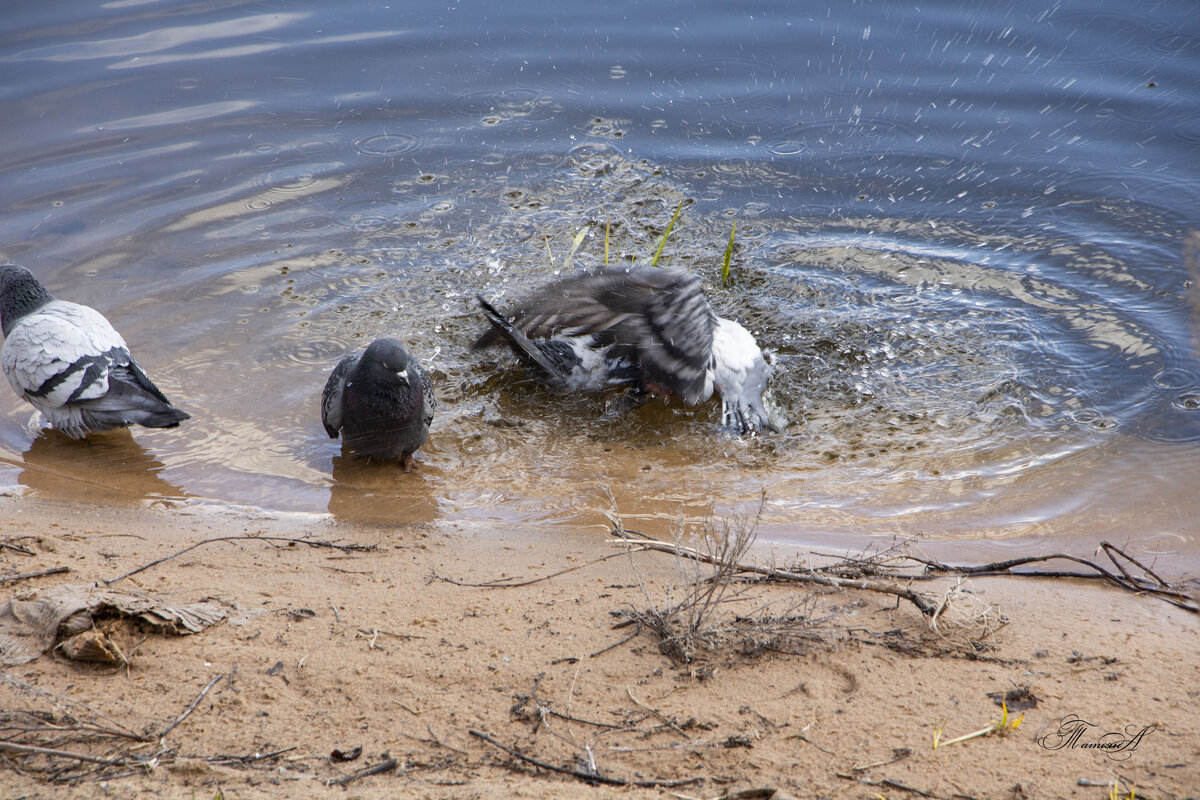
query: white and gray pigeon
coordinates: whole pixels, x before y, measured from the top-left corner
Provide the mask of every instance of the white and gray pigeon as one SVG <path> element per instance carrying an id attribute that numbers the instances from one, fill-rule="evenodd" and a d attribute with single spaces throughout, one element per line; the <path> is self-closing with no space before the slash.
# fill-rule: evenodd
<path id="1" fill-rule="evenodd" d="M 322 397 L 322 422 L 330 438 L 337 438 L 340 431 L 344 446 L 363 457 L 399 461 L 406 472 L 414 468 L 413 454 L 426 442 L 436 407 L 433 385 L 428 375 L 395 338 L 380 338 L 371 343 L 361 355 L 348 355 L 338 363 L 327 380 Z"/>
<path id="2" fill-rule="evenodd" d="M 680 396 L 689 406 L 704 402 L 716 391 L 722 399 L 722 423 L 744 434 L 776 429 L 764 406 L 762 396 L 772 372 L 752 334 L 737 322 L 717 316 L 704 295 L 699 278 L 685 271 L 660 268 L 614 269 L 568 277 L 545 286 L 506 317 L 482 296 L 477 298 L 492 327 L 476 341 L 473 350 L 504 342 L 550 387 L 563 393 L 599 391 L 621 385 L 633 385 L 635 394 L 654 393 Z"/>
<path id="3" fill-rule="evenodd" d="M 28 270 L 12 264 L 0 266 L 0 325 L 5 339 L 0 352 L 0 366 L 15 392 L 41 412 L 52 426 L 73 439 L 134 424 L 157 428 L 175 427 L 191 416 L 173 406 L 132 357 L 124 340 L 103 315 L 88 306 L 55 299 Z"/>

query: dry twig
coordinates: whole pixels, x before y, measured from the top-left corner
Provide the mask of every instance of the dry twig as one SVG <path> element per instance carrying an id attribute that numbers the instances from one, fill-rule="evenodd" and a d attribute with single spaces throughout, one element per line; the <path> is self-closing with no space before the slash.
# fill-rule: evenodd
<path id="1" fill-rule="evenodd" d="M 376 764 L 337 779 L 331 779 L 325 782 L 327 786 L 338 785 L 344 787 L 356 780 L 373 775 L 395 770 L 399 764 L 398 760 L 394 758 L 389 757 L 384 760 Z"/>
<path id="2" fill-rule="evenodd" d="M 712 556 L 692 548 L 659 540 L 642 533 L 617 527 L 612 531 L 617 538 L 614 542 L 624 544 L 635 544 L 642 548 L 673 554 L 684 558 L 720 566 L 725 565 L 735 572 L 742 572 L 761 575 L 769 579 L 787 582 L 807 583 L 836 588 L 864 590 L 888 594 L 910 601 L 924 616 L 930 616 L 937 607 L 926 597 L 906 587 L 875 581 L 855 579 L 851 580 L 811 572 L 801 573 L 741 562 L 720 562 Z"/>
<path id="3" fill-rule="evenodd" d="M 59 566 L 57 567 L 5 576 L 0 576 L 0 584 L 4 584 L 41 577 L 69 572 L 70 568 L 66 566 Z"/>
<path id="4" fill-rule="evenodd" d="M 1063 553 L 1024 557 L 977 565 L 949 565 L 930 559 L 909 555 L 904 558 L 925 566 L 927 572 L 918 574 L 896 574 L 895 579 L 927 580 L 953 574 L 977 576 L 1000 576 L 1046 578 L 1069 578 L 1103 580 L 1130 592 L 1151 594 L 1175 606 L 1192 613 L 1200 613 L 1200 607 L 1180 590 L 1163 579 L 1150 568 L 1107 541 L 1101 541 L 1097 549 L 1108 557 L 1116 573 L 1091 560 Z M 1091 568 L 1094 573 L 1043 570 L 1018 572 L 1012 570 L 1016 567 L 1053 560 L 1065 560 Z M 1143 576 L 1134 575 L 1122 560 L 1142 571 Z"/>
<path id="5" fill-rule="evenodd" d="M 513 588 L 524 587 L 548 580 L 615 558 L 622 557 L 625 553 L 613 553 L 539 577 L 530 579 L 521 579 L 501 578 L 490 581 L 480 582 L 468 582 L 439 575 L 435 572 L 431 573 L 433 578 L 456 586 L 474 588 Z"/>
<path id="6" fill-rule="evenodd" d="M 165 727 L 158 735 L 159 739 L 165 738 L 167 734 L 184 721 L 195 709 L 212 688 L 224 677 L 224 674 L 218 674 L 211 679 L 198 695 L 179 717 Z"/>
<path id="7" fill-rule="evenodd" d="M 343 552 L 372 552 L 379 549 L 377 545 L 340 544 L 335 542 L 292 537 L 264 536 L 241 536 L 226 536 L 209 538 L 195 543 L 167 556 L 157 559 L 135 569 L 113 578 L 102 580 L 106 585 L 110 585 L 182 555 L 204 545 L 225 541 L 264 542 L 285 542 L 291 544 L 302 544 L 310 547 L 334 549 Z"/>
<path id="8" fill-rule="evenodd" d="M 586 782 L 617 786 L 631 786 L 641 788 L 669 788 L 693 784 L 703 781 L 701 777 L 675 780 L 626 780 L 570 768 L 556 766 L 533 758 L 501 743 L 486 733 L 473 729 L 468 729 L 470 734 L 498 748 L 514 758 L 544 770 L 577 778 Z"/>

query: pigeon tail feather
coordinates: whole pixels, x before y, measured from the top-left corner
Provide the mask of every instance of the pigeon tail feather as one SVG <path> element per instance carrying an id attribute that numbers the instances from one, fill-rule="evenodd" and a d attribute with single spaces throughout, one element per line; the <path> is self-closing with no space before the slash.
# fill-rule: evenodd
<path id="1" fill-rule="evenodd" d="M 541 371 L 554 387 L 562 389 L 567 387 L 567 376 L 563 374 L 563 368 L 551 358 L 551 352 L 547 352 L 547 346 L 552 347 L 552 343 L 542 340 L 536 341 L 532 340 L 512 324 L 491 304 L 481 295 L 477 295 L 478 302 L 492 325 L 492 330 L 496 331 L 509 341 L 519 356 Z M 482 337 L 476 342 L 476 347 L 486 346 Z M 560 357 L 566 354 L 554 352 Z"/>

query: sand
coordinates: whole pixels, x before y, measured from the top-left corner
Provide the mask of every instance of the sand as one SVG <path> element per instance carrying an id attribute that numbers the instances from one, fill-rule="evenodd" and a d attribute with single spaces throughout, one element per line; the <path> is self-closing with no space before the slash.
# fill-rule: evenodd
<path id="1" fill-rule="evenodd" d="M 164 635 L 128 618 L 97 621 L 128 664 L 71 662 L 58 650 L 0 672 L 0 740 L 62 751 L 55 755 L 0 751 L 0 797 L 378 798 L 841 797 L 1106 798 L 1114 785 L 1124 797 L 1196 797 L 1200 789 L 1200 618 L 1157 600 L 1079 581 L 994 578 L 969 581 L 969 609 L 1001 613 L 1006 621 L 976 649 L 948 617 L 939 636 L 930 632 L 910 603 L 871 593 L 737 582 L 716 614 L 735 630 L 763 606 L 792 627 L 781 635 L 749 637 L 681 663 L 661 651 L 656 634 L 627 622 L 629 613 L 664 608 L 683 597 L 691 574 L 676 557 L 656 552 L 624 553 L 603 529 L 494 530 L 447 523 L 386 527 L 340 525 L 324 517 L 289 517 L 190 505 L 88 506 L 28 497 L 0 498 L 0 543 L 1 577 L 65 566 L 68 572 L 0 584 L 0 603 L 66 585 L 108 580 L 214 536 L 238 538 L 205 544 L 111 584 L 113 590 L 150 594 L 172 604 L 215 601 L 227 619 L 190 636 Z M 933 748 L 936 731 L 943 742 L 1001 721 L 997 698 L 1009 693 L 1016 706 L 1033 696 L 1019 727 Z M 522 587 L 486 588 L 461 584 L 542 577 L 576 569 Z M 750 556 L 785 564 L 799 554 L 759 547 Z M 357 551 L 282 541 L 300 539 L 368 547 Z M 915 587 L 935 597 L 954 584 L 944 581 Z M 510 755 L 501 746 L 567 773 L 550 771 Z M 77 729 L 90 722 L 111 733 L 87 737 Z M 376 765 L 387 771 L 354 778 Z"/>

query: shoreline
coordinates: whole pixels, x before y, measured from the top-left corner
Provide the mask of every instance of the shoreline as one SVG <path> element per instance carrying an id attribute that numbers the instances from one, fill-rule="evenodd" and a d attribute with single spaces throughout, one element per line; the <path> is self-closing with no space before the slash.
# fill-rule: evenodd
<path id="1" fill-rule="evenodd" d="M 0 499 L 0 542 L 15 543 L 30 554 L 0 547 L 0 576 L 66 566 L 72 571 L 1 585 L 0 604 L 68 584 L 91 584 L 166 559 L 109 587 L 185 604 L 207 601 L 222 608 L 226 619 L 191 636 L 165 636 L 127 619 L 96 622 L 129 658 L 126 666 L 71 662 L 58 651 L 0 671 L 0 707 L 55 720 L 92 718 L 136 732 L 160 731 L 196 703 L 166 737 L 133 748 L 110 740 L 74 741 L 60 732 L 58 750 L 110 759 L 116 754 L 161 751 L 154 766 L 122 767 L 131 777 L 106 777 L 101 784 L 122 797 L 171 797 L 192 793 L 238 797 L 345 796 L 336 781 L 376 764 L 391 768 L 347 782 L 354 796 L 539 797 L 721 797 L 757 787 L 764 797 L 914 796 L 900 786 L 944 797 L 1034 797 L 1106 797 L 1115 780 L 1121 796 L 1190 798 L 1200 784 L 1200 728 L 1193 711 L 1200 696 L 1200 625 L 1196 616 L 1154 600 L 1083 582 L 983 578 L 967 581 L 972 608 L 996 608 L 1005 620 L 971 653 L 944 630 L 933 634 L 910 604 L 863 592 L 735 581 L 713 616 L 736 629 L 739 618 L 791 622 L 694 652 L 690 664 L 671 659 L 651 630 L 626 622 L 632 614 L 671 609 L 703 573 L 665 553 L 624 554 L 603 532 L 438 523 L 383 527 L 205 509 L 84 506 L 29 496 Z M 96 797 L 98 763 L 8 753 L 0 774 L 0 795 L 20 797 Z M 1004 714 L 994 697 L 1037 697 L 1017 729 L 932 748 L 936 730 L 944 742 L 985 728 Z M 547 766 L 585 773 L 592 761 L 604 780 L 681 783 L 672 787 L 598 786 L 519 761 L 501 745 Z M 1123 760 L 1100 748 L 1104 735 L 1144 731 Z M 1047 747 L 1070 715 L 1089 723 L 1071 744 Z M 805 553 L 775 545 L 755 547 L 754 556 L 784 562 Z M 74 785 L 48 783 L 39 770 L 52 766 L 79 777 Z M 264 538 L 270 536 L 354 545 L 347 551 Z M 542 581 L 506 588 L 467 586 L 503 578 Z M 955 584 L 949 579 L 917 587 L 935 597 Z"/>

